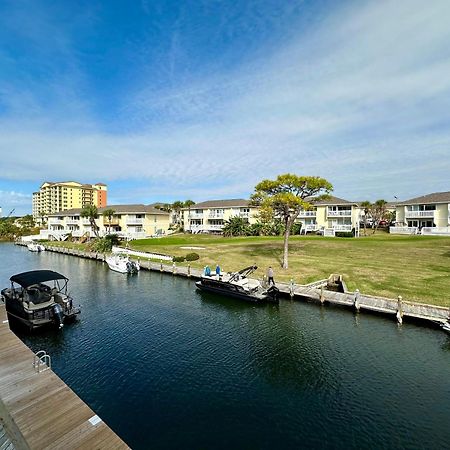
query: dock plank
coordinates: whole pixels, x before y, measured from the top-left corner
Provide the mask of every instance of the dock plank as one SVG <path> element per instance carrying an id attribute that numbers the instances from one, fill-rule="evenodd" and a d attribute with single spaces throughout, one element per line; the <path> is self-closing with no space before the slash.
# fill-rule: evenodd
<path id="1" fill-rule="evenodd" d="M 50 369 L 37 374 L 33 366 L 34 353 L 9 329 L 4 306 L 0 304 L 0 412 L 7 417 L 2 417 L 6 433 L 19 441 L 19 448 L 39 449 L 76 449 L 81 448 L 110 449 L 128 449 L 129 447 L 102 421 L 94 425 L 88 421 L 96 414 Z"/>

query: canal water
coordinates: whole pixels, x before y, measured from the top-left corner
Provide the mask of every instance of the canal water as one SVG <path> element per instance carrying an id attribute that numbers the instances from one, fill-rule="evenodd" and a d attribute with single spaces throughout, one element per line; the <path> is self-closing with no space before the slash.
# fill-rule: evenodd
<path id="1" fill-rule="evenodd" d="M 62 332 L 52 331 L 32 336 L 20 336 L 35 351 L 43 349 L 51 355 L 54 371 L 134 449 L 181 449 L 414 448 L 450 448 L 450 337 L 442 331 L 408 323 L 400 327 L 391 319 L 365 314 L 355 315 L 347 310 L 284 300 L 278 305 L 255 306 L 230 299 L 196 292 L 194 281 L 144 271 L 131 277 L 113 272 L 103 263 L 47 252 L 39 254 L 11 244 L 0 244 L 0 286 L 7 287 L 11 275 L 27 270 L 48 269 L 59 271 L 69 277 L 71 292 L 77 303 L 82 305 L 82 315 L 77 323 L 65 327 Z"/>

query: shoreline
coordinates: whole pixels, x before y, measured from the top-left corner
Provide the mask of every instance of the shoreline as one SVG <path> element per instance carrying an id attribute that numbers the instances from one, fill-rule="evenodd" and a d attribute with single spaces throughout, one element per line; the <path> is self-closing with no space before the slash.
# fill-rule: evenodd
<path id="1" fill-rule="evenodd" d="M 358 291 L 347 291 L 344 283 L 344 293 L 324 289 L 327 280 L 320 281 L 306 285 L 278 282 L 277 286 L 284 298 L 300 301 L 311 301 L 323 305 L 330 305 L 343 306 L 355 313 L 366 312 L 383 315 L 391 315 L 400 325 L 405 318 L 409 321 L 419 321 L 435 328 L 450 320 L 450 308 L 428 304 L 404 301 L 400 296 L 396 299 L 363 294 Z M 174 263 L 170 264 L 158 263 L 147 260 L 140 260 L 141 269 L 150 271 L 163 273 L 169 275 L 195 279 L 200 279 L 203 271 L 190 267 L 178 266 Z M 61 247 L 46 246 L 46 250 L 58 253 L 104 262 L 105 253 L 91 252 Z M 21 242 L 15 242 L 16 245 L 27 246 Z"/>

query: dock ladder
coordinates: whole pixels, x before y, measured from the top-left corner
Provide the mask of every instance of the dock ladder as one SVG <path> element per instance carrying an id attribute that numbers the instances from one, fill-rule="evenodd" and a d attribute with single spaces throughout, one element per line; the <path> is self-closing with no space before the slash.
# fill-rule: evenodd
<path id="1" fill-rule="evenodd" d="M 33 366 L 36 372 L 39 373 L 49 369 L 51 369 L 51 359 L 50 355 L 45 352 L 47 351 L 42 350 L 37 352 L 34 356 Z"/>

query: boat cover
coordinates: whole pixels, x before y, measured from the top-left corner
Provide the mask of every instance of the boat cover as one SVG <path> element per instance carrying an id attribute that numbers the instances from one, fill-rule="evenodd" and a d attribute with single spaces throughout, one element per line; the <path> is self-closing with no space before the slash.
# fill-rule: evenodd
<path id="1" fill-rule="evenodd" d="M 34 271 L 29 271 L 14 275 L 10 279 L 10 281 L 14 282 L 25 288 L 34 284 L 47 281 L 53 280 L 57 280 L 61 279 L 68 280 L 65 276 L 61 274 L 54 271 L 48 270 L 36 270 Z"/>

